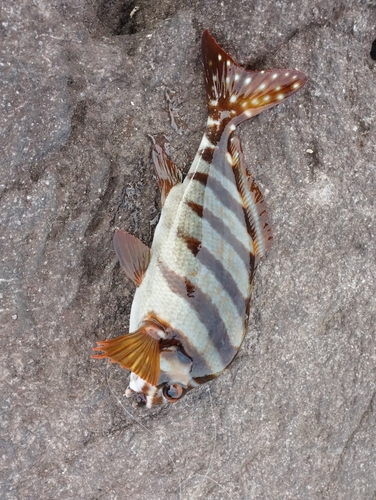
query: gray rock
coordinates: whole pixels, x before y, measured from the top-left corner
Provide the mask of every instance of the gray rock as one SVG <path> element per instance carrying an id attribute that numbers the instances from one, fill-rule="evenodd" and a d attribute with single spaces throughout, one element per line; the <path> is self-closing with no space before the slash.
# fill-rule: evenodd
<path id="1" fill-rule="evenodd" d="M 0 226 L 2 263 L 0 268 L 2 341 L 1 362 L 1 499 L 235 499 L 370 499 L 376 494 L 375 303 L 376 67 L 369 54 L 375 35 L 375 4 L 370 1 L 233 2 L 165 0 L 153 2 L 21 0 L 4 4 L 1 21 L 2 46 Z M 274 246 L 257 273 L 248 335 L 238 357 L 222 377 L 190 393 L 176 405 L 148 410 L 133 407 L 124 396 L 129 373 L 119 367 L 89 358 L 95 341 L 126 332 L 134 289 L 117 264 L 111 243 L 114 226 L 130 231 L 150 245 L 160 207 L 158 189 L 151 164 L 151 134 L 186 172 L 196 152 L 207 119 L 200 52 L 200 36 L 208 27 L 235 59 L 251 68 L 298 67 L 310 77 L 306 88 L 289 101 L 243 124 L 239 131 L 247 161 L 266 196 L 274 230 Z"/>

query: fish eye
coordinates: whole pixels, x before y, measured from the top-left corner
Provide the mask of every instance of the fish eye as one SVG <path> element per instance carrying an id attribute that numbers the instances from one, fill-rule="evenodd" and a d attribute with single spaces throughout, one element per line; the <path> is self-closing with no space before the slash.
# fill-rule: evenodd
<path id="1" fill-rule="evenodd" d="M 168 385 L 164 386 L 163 391 L 163 395 L 166 400 L 171 403 L 175 402 L 182 396 L 183 392 L 183 388 L 178 384 L 174 384 L 172 385 Z"/>

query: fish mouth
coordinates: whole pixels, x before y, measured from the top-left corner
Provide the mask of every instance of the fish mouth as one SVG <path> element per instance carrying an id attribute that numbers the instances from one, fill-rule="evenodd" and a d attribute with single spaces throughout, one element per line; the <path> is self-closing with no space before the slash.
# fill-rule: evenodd
<path id="1" fill-rule="evenodd" d="M 131 387 L 128 387 L 125 394 L 126 397 L 133 399 L 132 406 L 140 408 L 146 407 L 146 408 L 150 409 L 156 406 L 160 406 L 166 403 L 162 395 L 162 391 L 160 388 L 156 394 L 149 394 L 142 392 L 138 392 L 134 391 Z M 154 389 L 158 389 L 156 387 L 152 386 Z"/>
<path id="2" fill-rule="evenodd" d="M 162 395 L 162 388 L 150 384 L 145 381 L 133 372 L 131 374 L 129 386 L 125 392 L 125 396 L 134 399 L 133 404 L 140 407 L 145 406 L 150 409 L 155 406 L 159 406 L 165 403 L 164 399 Z"/>

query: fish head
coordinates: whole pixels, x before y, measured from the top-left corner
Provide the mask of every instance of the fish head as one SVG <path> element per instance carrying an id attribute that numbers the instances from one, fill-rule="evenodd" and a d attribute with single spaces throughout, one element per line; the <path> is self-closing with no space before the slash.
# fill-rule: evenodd
<path id="1" fill-rule="evenodd" d="M 148 383 L 133 372 L 131 374 L 129 387 L 132 393 L 136 393 L 140 402 L 145 404 L 147 408 L 168 403 L 174 403 L 181 399 L 186 393 L 190 389 L 198 385 L 191 376 L 192 365 L 192 361 L 179 345 L 173 345 L 163 349 L 160 354 L 160 375 L 157 387 Z"/>

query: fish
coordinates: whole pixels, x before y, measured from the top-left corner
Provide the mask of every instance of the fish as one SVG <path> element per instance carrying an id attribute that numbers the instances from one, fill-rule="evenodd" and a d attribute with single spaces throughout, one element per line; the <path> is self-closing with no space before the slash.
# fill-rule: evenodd
<path id="1" fill-rule="evenodd" d="M 160 145 L 154 145 L 152 155 L 161 195 L 162 210 L 150 248 L 133 235 L 119 229 L 115 231 L 113 242 L 115 251 L 121 266 L 136 286 L 130 317 L 129 332 L 114 338 L 97 342 L 92 358 L 100 359 L 107 358 L 131 371 L 129 386 L 126 395 L 134 394 L 148 408 L 158 405 L 177 402 L 190 390 L 219 376 L 233 361 L 241 346 L 247 329 L 251 295 L 256 268 L 272 245 L 272 232 L 263 195 L 246 165 L 240 141 L 233 133 L 240 123 L 284 101 L 303 87 L 307 81 L 306 75 L 297 69 L 250 71 L 237 64 L 218 44 L 209 31 L 205 30 L 202 37 L 202 52 L 208 111 L 206 129 L 191 167 L 185 178 Z"/>

